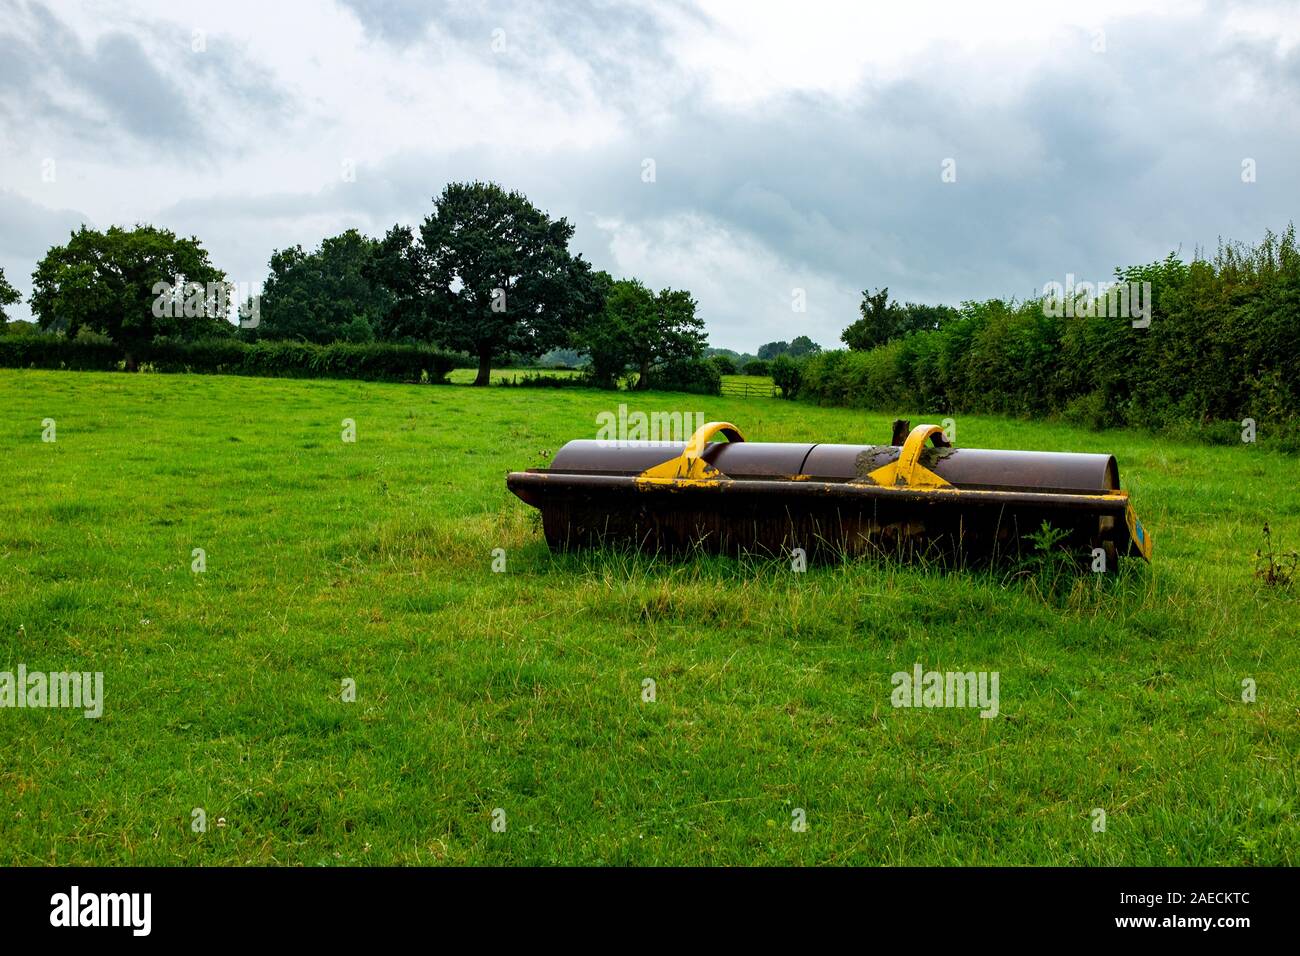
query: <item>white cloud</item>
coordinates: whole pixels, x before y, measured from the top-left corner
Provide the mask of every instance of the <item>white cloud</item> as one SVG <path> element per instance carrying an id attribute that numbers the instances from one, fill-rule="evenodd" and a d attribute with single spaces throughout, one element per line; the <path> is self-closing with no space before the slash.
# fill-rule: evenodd
<path id="1" fill-rule="evenodd" d="M 756 349 L 758 344 L 808 335 L 826 348 L 837 344 L 844 324 L 842 317 L 855 311 L 860 292 L 829 276 L 792 265 L 751 236 L 740 233 L 721 222 L 702 215 L 682 214 L 642 223 L 630 223 L 614 219 L 597 219 L 595 225 L 607 238 L 611 272 L 617 276 L 637 276 L 653 288 L 684 288 L 690 290 L 698 302 L 698 312 L 709 325 L 713 346 L 734 347 L 729 343 L 744 343 L 745 348 Z M 806 311 L 795 311 L 796 290 L 800 290 Z"/>
<path id="2" fill-rule="evenodd" d="M 541 206 L 576 223 L 578 247 L 599 267 L 696 292 L 718 345 L 750 350 L 766 339 L 789 338 L 788 292 L 799 275 L 809 291 L 808 334 L 828 345 L 854 316 L 860 289 L 886 285 L 900 298 L 935 301 L 1024 293 L 1065 272 L 1105 276 L 1116 265 L 1280 227 L 1300 196 L 1300 28 L 1290 6 L 1185 2 L 831 3 L 574 4 L 389 2 L 302 6 L 242 0 L 221 4 L 125 0 L 110 17 L 101 5 L 65 0 L 50 9 L 29 0 L 0 0 L 0 186 L 39 212 L 0 222 L 5 271 L 20 289 L 50 239 L 44 223 L 81 215 L 101 225 L 147 221 L 203 238 L 217 263 L 243 282 L 260 279 L 272 249 L 354 226 L 376 233 L 395 220 L 418 221 L 447 180 L 483 176 L 523 190 Z M 638 181 L 639 163 L 648 155 L 659 161 L 659 181 L 650 188 Z M 1258 160 L 1259 182 L 1243 188 L 1237 172 L 1246 156 Z M 938 163 L 957 158 L 960 182 L 942 187 Z M 356 163 L 357 183 L 342 183 L 343 161 Z M 55 182 L 41 179 L 46 158 L 58 165 Z M 1105 31 L 1106 53 L 1091 50 L 1098 29 Z M 202 31 L 206 51 L 191 50 L 195 30 Z"/>

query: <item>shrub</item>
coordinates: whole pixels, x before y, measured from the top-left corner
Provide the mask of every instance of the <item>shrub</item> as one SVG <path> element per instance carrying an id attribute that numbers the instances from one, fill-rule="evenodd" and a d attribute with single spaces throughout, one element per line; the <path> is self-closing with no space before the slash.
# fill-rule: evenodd
<path id="1" fill-rule="evenodd" d="M 1058 314 L 1039 300 L 969 302 L 936 326 L 915 331 L 869 350 L 827 352 L 807 359 L 796 387 L 800 396 L 820 403 L 884 409 L 906 407 L 934 413 L 985 412 L 1027 416 L 1057 413 L 1072 423 L 1095 429 L 1125 425 L 1224 443 L 1240 441 L 1241 420 L 1254 417 L 1270 444 L 1287 451 L 1300 445 L 1300 300 L 1300 253 L 1292 227 L 1280 236 L 1269 233 L 1258 246 L 1226 245 L 1214 257 L 1185 263 L 1172 255 L 1153 263 L 1116 271 L 1118 281 L 1137 284 L 1138 302 L 1129 300 L 1131 315 L 1108 309 L 1080 309 L 1076 298 L 1072 315 Z M 1149 317 L 1151 322 L 1133 326 L 1134 317 Z"/>
<path id="2" fill-rule="evenodd" d="M 771 366 L 769 362 L 761 359 L 754 359 L 745 364 L 742 369 L 743 375 L 767 377 L 771 375 Z"/>
<path id="3" fill-rule="evenodd" d="M 497 384 L 504 387 L 545 388 L 591 387 L 580 375 L 556 375 L 539 373 L 528 373 L 522 376 L 513 376 L 509 379 L 501 379 Z"/>
<path id="4" fill-rule="evenodd" d="M 1115 423 L 1114 409 L 1107 403 L 1106 395 L 1100 388 L 1084 395 L 1078 396 L 1068 401 L 1061 415 L 1068 422 L 1097 432 Z"/>
<path id="5" fill-rule="evenodd" d="M 141 357 L 154 372 L 253 375 L 271 377 L 338 378 L 393 381 L 443 381 L 448 371 L 464 363 L 460 357 L 422 346 L 381 343 L 336 343 L 324 346 L 299 342 L 262 341 L 251 344 L 225 338 L 190 342 L 172 339 L 156 339 Z M 0 337 L 0 366 L 9 367 L 112 371 L 121 367 L 125 356 L 118 346 L 103 341 L 70 340 L 62 336 Z"/>
<path id="6" fill-rule="evenodd" d="M 721 375 L 713 362 L 706 359 L 690 359 L 671 362 L 657 368 L 652 372 L 650 382 L 652 388 L 712 395 L 721 395 Z"/>
<path id="7" fill-rule="evenodd" d="M 720 375 L 733 375 L 737 374 L 737 370 L 735 362 L 728 356 L 724 355 L 713 355 L 706 360 L 710 362 L 716 367 Z"/>
<path id="8" fill-rule="evenodd" d="M 774 383 L 781 391 L 782 398 L 795 399 L 801 390 L 802 376 L 801 364 L 783 353 L 777 356 L 772 362 L 770 371 Z"/>
<path id="9" fill-rule="evenodd" d="M 60 335 L 24 335 L 0 337 L 0 367 L 15 368 L 59 369 L 83 371 L 113 371 L 119 368 L 123 359 L 123 351 L 111 343 L 70 340 Z"/>

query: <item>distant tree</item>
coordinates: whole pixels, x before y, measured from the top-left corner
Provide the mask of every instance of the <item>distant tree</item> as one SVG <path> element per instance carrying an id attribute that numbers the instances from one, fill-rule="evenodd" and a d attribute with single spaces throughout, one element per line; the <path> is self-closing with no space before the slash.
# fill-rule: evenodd
<path id="1" fill-rule="evenodd" d="M 637 390 L 644 390 L 651 387 L 652 372 L 656 366 L 674 364 L 700 358 L 707 341 L 703 319 L 696 315 L 696 301 L 684 290 L 663 289 L 649 298 L 647 306 L 633 310 L 629 317 L 628 326 L 631 363 L 638 371 Z"/>
<path id="2" fill-rule="evenodd" d="M 874 294 L 864 291 L 859 308 L 861 317 L 843 331 L 841 338 L 850 349 L 863 351 L 872 349 L 889 341 L 899 335 L 900 311 L 898 306 L 889 302 L 888 288 L 880 288 Z"/>
<path id="3" fill-rule="evenodd" d="M 909 334 L 919 331 L 937 330 L 946 324 L 959 318 L 961 313 L 958 309 L 945 305 L 930 305 L 908 302 L 903 306 L 898 328 L 900 334 Z"/>
<path id="4" fill-rule="evenodd" d="M 806 335 L 800 335 L 790 342 L 789 346 L 785 352 L 793 358 L 799 358 L 807 355 L 819 353 L 821 350 L 821 346 L 814 342 Z"/>
<path id="5" fill-rule="evenodd" d="M 703 320 L 695 314 L 696 303 L 687 291 L 666 289 L 655 294 L 638 279 L 611 281 L 603 292 L 604 309 L 580 324 L 574 338 L 575 346 L 591 358 L 590 378 L 602 387 L 611 387 L 628 368 L 638 371 L 636 389 L 649 389 L 655 369 L 703 357 L 706 339 Z"/>
<path id="6" fill-rule="evenodd" d="M 541 356 L 537 361 L 538 367 L 561 368 L 577 368 L 582 362 L 582 357 L 576 349 L 568 348 L 555 349 Z"/>
<path id="7" fill-rule="evenodd" d="M 20 294 L 7 280 L 2 269 L 0 269 L 0 323 L 7 322 L 8 318 L 3 306 L 17 304 L 21 298 Z"/>
<path id="8" fill-rule="evenodd" d="M 316 250 L 306 253 L 299 244 L 273 253 L 270 259 L 270 272 L 263 286 L 259 324 L 248 336 L 260 339 L 287 339 L 325 344 L 335 341 L 368 341 L 374 337 L 374 328 L 382 322 L 392 308 L 393 296 L 385 287 L 371 280 L 367 270 L 381 243 L 362 235 L 357 229 L 349 229 L 339 235 L 325 238 Z"/>
<path id="9" fill-rule="evenodd" d="M 573 330 L 585 318 L 601 310 L 600 289 L 587 262 L 567 250 L 575 228 L 565 219 L 553 220 L 520 194 L 490 183 L 450 183 L 434 201 L 436 207 L 419 228 L 431 297 L 428 326 L 432 338 L 443 346 L 468 352 L 479 360 L 475 385 L 488 385 L 493 358 L 509 354 L 536 356 L 570 343 Z"/>
<path id="10" fill-rule="evenodd" d="M 790 348 L 790 343 L 785 341 L 768 342 L 758 348 L 757 357 L 764 360 L 772 360 L 778 355 L 788 352 Z"/>
<path id="11" fill-rule="evenodd" d="M 743 374 L 750 376 L 759 376 L 766 377 L 771 374 L 771 363 L 760 359 L 753 359 L 741 367 Z"/>
<path id="12" fill-rule="evenodd" d="M 57 329 L 74 338 L 82 328 L 104 334 L 124 350 L 128 370 L 136 370 L 141 352 L 158 335 L 179 335 L 191 338 L 234 333 L 223 309 L 230 288 L 224 273 L 212 265 L 197 238 L 178 238 L 173 232 L 144 224 L 127 230 L 114 226 L 102 233 L 82 226 L 65 245 L 50 248 L 33 273 L 32 309 L 43 330 Z"/>
<path id="13" fill-rule="evenodd" d="M 944 305 L 928 305 L 908 302 L 904 305 L 889 301 L 888 288 L 882 288 L 873 293 L 863 292 L 863 299 L 859 306 L 861 317 L 843 331 L 842 340 L 853 350 L 865 351 L 915 332 L 937 329 L 961 316 L 958 310 Z"/>

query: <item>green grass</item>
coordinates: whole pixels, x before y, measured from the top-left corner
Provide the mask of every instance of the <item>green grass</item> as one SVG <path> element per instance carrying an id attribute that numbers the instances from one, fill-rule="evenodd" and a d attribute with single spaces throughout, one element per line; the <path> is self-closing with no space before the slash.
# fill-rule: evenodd
<path id="1" fill-rule="evenodd" d="M 733 375 L 723 375 L 721 380 L 725 383 L 749 384 L 760 386 L 769 386 L 773 384 L 772 376 L 759 376 L 751 375 L 735 374 Z"/>
<path id="2" fill-rule="evenodd" d="M 507 380 L 521 379 L 527 376 L 537 376 L 572 377 L 580 373 L 570 369 L 534 368 L 492 368 L 489 380 L 494 384 Z M 477 369 L 471 368 L 458 368 L 450 371 L 446 377 L 449 382 L 457 384 L 471 384 L 477 376 Z"/>
<path id="3" fill-rule="evenodd" d="M 1009 576 L 855 562 L 792 573 L 786 564 L 711 559 L 669 564 L 611 554 L 556 558 L 547 552 L 532 512 L 504 489 L 506 470 L 539 465 L 567 439 L 595 435 L 597 413 L 618 407 L 696 412 L 737 422 L 752 440 L 885 441 L 893 416 L 762 399 L 185 376 L 0 371 L 0 669 L 103 671 L 106 712 L 96 721 L 67 710 L 0 710 L 0 862 L 7 864 L 633 863 L 638 864 L 1297 864 L 1298 596 L 1256 583 L 1251 562 L 1266 518 L 1283 547 L 1300 545 L 1298 461 L 1261 448 L 1184 445 L 1129 432 L 1091 433 L 1042 422 L 959 415 L 958 445 L 1112 452 L 1156 541 L 1156 562 L 1101 585 L 1092 577 L 1052 598 Z M 918 662 L 928 669 L 1000 671 L 1001 716 L 987 721 L 971 710 L 892 709 L 890 675 Z M 191 549 L 206 549 L 207 573 L 191 572 Z M 190 831 L 192 809 L 207 811 L 207 833 Z M 42 419 L 56 419 L 57 443 L 41 442 Z M 340 441 L 341 419 L 356 420 L 357 442 Z M 1257 681 L 1257 702 L 1241 702 L 1242 679 Z M 492 573 L 492 549 L 505 548 L 507 572 Z M 356 703 L 339 700 L 344 678 L 356 680 Z M 1106 832 L 1092 832 L 1090 811 L 1106 810 Z M 643 679 L 657 682 L 657 702 L 642 703 Z M 807 832 L 790 829 L 795 808 L 807 811 Z M 491 830 L 494 808 L 506 811 L 506 832 Z"/>

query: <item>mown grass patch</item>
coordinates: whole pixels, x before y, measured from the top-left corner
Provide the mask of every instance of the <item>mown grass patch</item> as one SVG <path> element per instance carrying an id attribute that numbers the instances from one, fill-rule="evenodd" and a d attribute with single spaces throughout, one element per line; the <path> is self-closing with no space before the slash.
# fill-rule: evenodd
<path id="1" fill-rule="evenodd" d="M 1213 446 L 985 416 L 957 417 L 959 446 L 1113 452 L 1157 545 L 1156 562 L 1107 581 L 1085 578 L 1050 593 L 1006 569 L 957 572 L 869 561 L 815 566 L 797 575 L 783 562 L 704 557 L 672 564 L 622 552 L 551 556 L 531 511 L 504 489 L 505 471 L 542 464 L 566 439 L 594 436 L 602 410 L 694 410 L 739 424 L 755 441 L 883 442 L 892 417 L 927 418 L 908 408 L 871 414 L 764 399 L 243 378 L 1 371 L 0 669 L 103 670 L 107 699 L 98 721 L 64 710 L 0 710 L 0 860 L 6 863 L 224 864 L 475 863 L 1296 864 L 1300 679 L 1295 592 L 1264 587 L 1252 574 L 1265 519 L 1283 548 L 1300 541 L 1296 459 L 1254 446 Z M 892 708 L 891 675 L 920 663 L 930 670 L 998 670 L 1001 713 Z M 45 417 L 58 421 L 57 443 L 40 441 Z M 207 833 L 191 832 L 191 812 L 207 811 Z M 356 681 L 356 702 L 340 700 L 343 679 Z M 356 422 L 356 442 L 341 441 L 343 418 Z M 206 572 L 192 572 L 193 549 L 205 550 Z M 1093 832 L 1093 809 L 1106 811 L 1106 832 Z M 1245 678 L 1258 686 L 1254 704 L 1241 700 Z M 494 548 L 504 549 L 506 572 L 492 572 Z M 806 811 L 807 831 L 791 830 L 794 810 Z M 506 832 L 491 829 L 495 809 L 506 811 Z"/>

